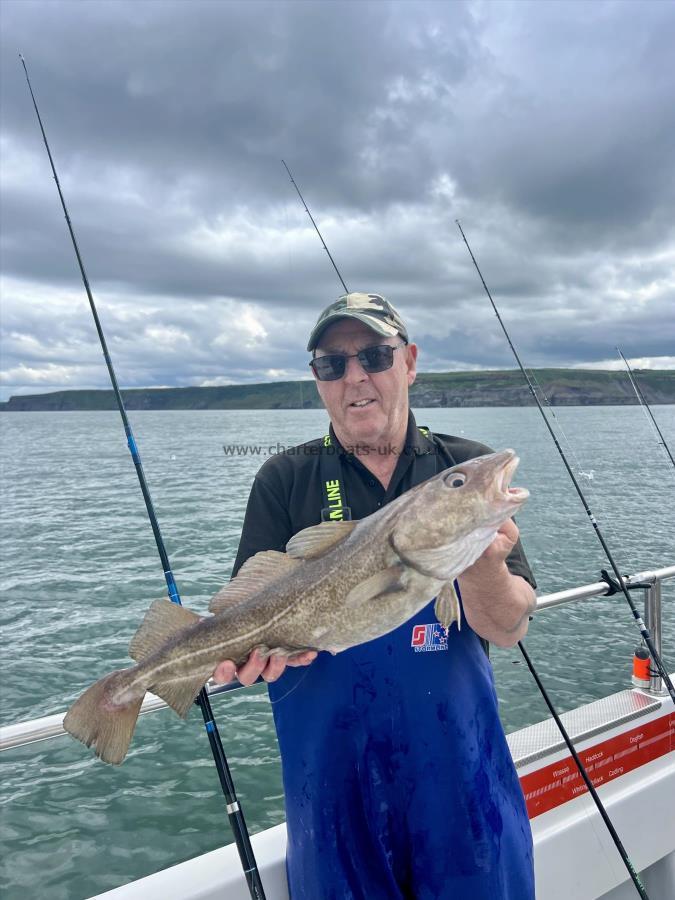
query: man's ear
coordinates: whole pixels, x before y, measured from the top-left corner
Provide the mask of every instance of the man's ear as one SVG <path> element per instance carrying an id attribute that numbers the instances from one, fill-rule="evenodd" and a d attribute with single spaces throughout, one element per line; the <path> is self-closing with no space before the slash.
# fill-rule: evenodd
<path id="1" fill-rule="evenodd" d="M 411 386 L 414 382 L 416 378 L 416 370 L 417 364 L 418 348 L 416 344 L 412 343 L 406 347 L 407 352 L 406 356 L 407 368 L 408 371 L 407 376 L 408 386 Z"/>

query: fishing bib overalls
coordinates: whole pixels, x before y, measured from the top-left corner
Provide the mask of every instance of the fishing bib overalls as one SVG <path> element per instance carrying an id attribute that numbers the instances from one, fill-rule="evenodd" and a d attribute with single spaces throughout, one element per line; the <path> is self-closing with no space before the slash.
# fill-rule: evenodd
<path id="1" fill-rule="evenodd" d="M 434 614 L 432 602 L 405 624 L 383 637 L 335 655 L 322 652 L 309 668 L 288 669 L 269 689 L 282 757 L 288 836 L 287 871 L 291 900 L 465 900 L 534 900 L 532 841 L 524 800 L 499 719 L 491 666 L 478 637 L 466 622 L 445 634 Z"/>

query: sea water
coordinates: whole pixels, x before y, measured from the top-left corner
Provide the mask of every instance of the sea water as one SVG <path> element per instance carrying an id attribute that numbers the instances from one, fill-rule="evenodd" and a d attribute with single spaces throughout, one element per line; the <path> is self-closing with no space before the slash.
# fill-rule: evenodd
<path id="1" fill-rule="evenodd" d="M 2 641 L 1 722 L 7 724 L 64 711 L 86 686 L 112 669 L 128 665 L 127 645 L 151 600 L 165 594 L 164 578 L 117 413 L 10 413 L 0 417 L 2 436 Z M 6 899 L 79 900 L 230 842 L 229 822 L 198 709 L 184 723 L 168 709 L 140 718 L 127 760 L 121 767 L 106 766 L 68 736 L 1 753 L 0 846 L 2 854 L 0 889 Z M 157 512 L 184 604 L 205 613 L 210 596 L 229 578 L 252 477 L 270 452 L 325 434 L 328 422 L 322 410 L 135 412 L 131 416 Z M 556 408 L 554 424 L 622 572 L 629 573 L 675 564 L 675 472 L 639 407 Z M 416 410 L 417 421 L 435 431 L 466 436 L 496 448 L 513 447 L 522 459 L 514 483 L 528 487 L 532 497 L 518 517 L 523 542 L 542 593 L 595 581 L 608 563 L 536 408 Z M 622 596 L 583 602 L 542 613 L 531 624 L 526 646 L 559 709 L 566 710 L 628 686 L 637 631 Z M 212 700 L 220 731 L 250 831 L 259 831 L 284 820 L 284 805 L 271 711 L 263 685 Z M 546 709 L 517 651 L 491 649 L 503 723 L 507 732 L 547 717 Z M 675 581 L 663 587 L 664 657 L 671 672 L 675 667 Z M 653 408 L 667 442 L 675 447 L 675 406 Z"/>

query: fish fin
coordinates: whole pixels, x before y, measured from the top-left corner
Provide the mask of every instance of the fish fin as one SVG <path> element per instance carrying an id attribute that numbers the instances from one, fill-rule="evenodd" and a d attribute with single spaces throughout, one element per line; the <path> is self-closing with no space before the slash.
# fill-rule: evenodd
<path id="1" fill-rule="evenodd" d="M 381 570 L 354 587 L 348 594 L 346 598 L 346 604 L 359 605 L 377 600 L 379 597 L 396 592 L 407 590 L 407 585 L 404 579 L 405 567 L 399 563 Z"/>
<path id="2" fill-rule="evenodd" d="M 395 539 L 395 534 L 391 535 L 390 541 L 391 545 L 403 563 L 411 567 L 421 574 L 439 580 L 447 580 L 448 557 L 447 548 L 443 547 L 402 550 L 398 545 Z"/>
<path id="3" fill-rule="evenodd" d="M 335 522 L 324 522 L 304 529 L 291 538 L 286 547 L 287 555 L 293 558 L 313 559 L 325 554 L 350 536 L 354 528 L 358 525 L 358 521 L 337 521 Z"/>
<path id="4" fill-rule="evenodd" d="M 246 600 L 286 574 L 296 567 L 297 562 L 289 557 L 286 553 L 271 550 L 259 552 L 247 560 L 233 579 L 213 596 L 209 604 L 210 611 L 215 614 L 221 613 L 226 609 Z"/>
<path id="5" fill-rule="evenodd" d="M 457 541 L 454 546 L 418 547 L 406 547 L 406 538 L 399 535 L 395 527 L 390 537 L 390 545 L 403 562 L 423 575 L 445 582 L 452 580 L 474 563 L 494 539 L 497 532 L 496 528 L 487 527 L 475 529 L 461 541 Z"/>
<path id="6" fill-rule="evenodd" d="M 184 677 L 174 677 L 151 684 L 148 689 L 165 701 L 178 715 L 185 718 L 193 703 L 202 688 L 208 680 L 212 672 L 213 666 L 208 670 L 196 675 L 192 672 Z"/>
<path id="7" fill-rule="evenodd" d="M 138 662 L 144 659 L 160 649 L 166 641 L 181 631 L 199 622 L 201 618 L 198 614 L 187 608 L 163 598 L 154 601 L 148 610 L 143 621 L 131 641 L 128 652 L 131 658 Z"/>
<path id="8" fill-rule="evenodd" d="M 107 763 L 120 764 L 125 758 L 140 710 L 145 691 L 122 702 L 118 698 L 121 693 L 122 697 L 134 677 L 130 674 L 134 669 L 125 669 L 106 676 L 89 687 L 71 707 L 64 718 L 63 726 L 67 732 L 87 746 L 92 746 L 97 756 Z"/>
<path id="9" fill-rule="evenodd" d="M 455 591 L 454 580 L 445 584 L 437 596 L 434 608 L 434 612 L 438 620 L 447 633 L 453 622 L 456 621 L 459 630 L 461 627 L 461 610 L 456 590 Z"/>

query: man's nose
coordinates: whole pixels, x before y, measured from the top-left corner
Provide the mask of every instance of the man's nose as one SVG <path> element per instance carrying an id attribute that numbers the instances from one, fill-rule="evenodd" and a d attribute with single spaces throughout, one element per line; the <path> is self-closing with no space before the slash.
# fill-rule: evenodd
<path id="1" fill-rule="evenodd" d="M 345 372 L 344 379 L 346 383 L 354 384 L 362 382 L 368 379 L 368 374 L 366 373 L 358 359 L 357 356 L 346 358 L 345 365 Z"/>

